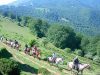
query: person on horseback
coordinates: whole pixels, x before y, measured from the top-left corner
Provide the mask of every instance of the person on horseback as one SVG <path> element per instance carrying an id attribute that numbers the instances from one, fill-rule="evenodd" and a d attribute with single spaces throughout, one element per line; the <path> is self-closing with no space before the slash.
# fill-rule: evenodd
<path id="1" fill-rule="evenodd" d="M 3 36 L 0 37 L 1 43 L 3 40 Z"/>
<path id="2" fill-rule="evenodd" d="M 76 56 L 73 61 L 73 65 L 74 63 L 73 68 L 76 69 L 78 72 L 79 70 L 79 66 L 78 68 L 79 61 L 78 56 Z"/>
<path id="3" fill-rule="evenodd" d="M 27 50 L 28 46 L 29 45 L 25 44 L 25 50 Z"/>
<path id="4" fill-rule="evenodd" d="M 18 41 L 15 40 L 15 44 L 18 44 Z"/>
<path id="5" fill-rule="evenodd" d="M 52 59 L 55 63 L 55 61 L 57 57 L 56 58 L 56 53 L 53 53 L 52 55 Z"/>

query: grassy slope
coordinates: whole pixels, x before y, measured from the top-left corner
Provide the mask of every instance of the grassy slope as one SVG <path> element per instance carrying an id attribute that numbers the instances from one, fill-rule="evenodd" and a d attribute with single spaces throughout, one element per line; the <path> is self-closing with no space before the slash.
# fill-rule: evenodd
<path id="1" fill-rule="evenodd" d="M 24 66 L 26 65 L 22 66 L 22 74 L 25 75 L 23 74 L 31 75 L 33 72 L 34 74 L 33 70 L 32 66 L 33 67 L 37 69 L 41 67 L 44 67 L 48 69 L 48 70 L 54 74 L 66 75 L 65 74 L 67 73 L 69 75 L 70 75 L 70 72 L 66 71 L 66 73 L 63 71 L 61 72 L 57 69 L 59 68 L 53 67 L 51 67 L 47 62 L 36 60 L 38 59 L 35 59 L 32 57 L 26 55 L 22 52 L 16 52 L 16 51 L 1 43 L 0 42 L 0 47 L 6 47 L 8 49 L 11 54 L 13 54 L 13 59 L 15 59 L 21 63 L 24 64 L 28 65 L 28 67 Z M 16 22 L 11 22 L 10 20 L 2 18 L 2 20 L 0 22 L 0 34 L 4 34 L 4 36 L 5 36 L 12 39 L 16 39 L 20 41 L 22 45 L 22 49 L 25 47 L 23 47 L 25 43 L 27 43 L 32 39 L 36 39 L 36 37 L 31 34 L 28 28 L 24 27 L 23 28 L 16 25 Z M 92 69 L 91 71 L 87 70 L 84 71 L 85 75 L 93 75 L 97 74 L 100 70 L 99 66 L 95 64 L 90 60 L 80 57 L 81 61 L 82 62 L 91 64 Z M 53 49 L 59 53 L 57 54 L 59 54 L 64 57 L 66 58 L 66 62 L 71 60 L 75 55 L 73 54 L 69 54 L 62 51 L 61 51 L 53 46 L 49 44 L 49 46 L 55 48 Z M 46 54 L 46 56 L 51 53 L 53 52 L 50 50 L 46 50 L 45 48 L 41 47 L 40 46 L 41 50 L 45 50 L 43 51 L 42 52 L 42 56 L 45 56 Z M 23 70 L 23 68 L 26 68 L 26 70 Z M 61 67 L 65 67 L 67 66 L 63 66 Z M 41 39 L 38 40 L 41 41 Z M 27 73 L 26 71 L 27 69 Z M 42 63 L 42 66 L 41 65 Z"/>

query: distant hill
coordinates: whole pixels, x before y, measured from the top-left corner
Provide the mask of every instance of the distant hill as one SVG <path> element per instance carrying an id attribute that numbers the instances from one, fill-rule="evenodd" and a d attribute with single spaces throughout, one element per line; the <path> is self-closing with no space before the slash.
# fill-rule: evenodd
<path id="1" fill-rule="evenodd" d="M 23 0 L 18 0 L 13 3 L 12 3 L 7 6 L 1 6 L 0 9 L 1 13 L 2 11 L 4 12 L 8 12 L 8 11 L 13 13 L 17 15 L 26 16 L 33 16 L 33 17 L 45 19 L 49 21 L 50 22 L 58 22 L 63 23 L 63 22 L 67 23 L 66 22 L 71 24 L 71 25 L 76 31 L 86 33 L 84 34 L 93 35 L 99 35 L 100 33 L 99 28 L 100 30 L 100 4 L 99 6 L 100 0 L 89 0 L 85 1 L 81 0 L 25 0 L 27 1 Z"/>

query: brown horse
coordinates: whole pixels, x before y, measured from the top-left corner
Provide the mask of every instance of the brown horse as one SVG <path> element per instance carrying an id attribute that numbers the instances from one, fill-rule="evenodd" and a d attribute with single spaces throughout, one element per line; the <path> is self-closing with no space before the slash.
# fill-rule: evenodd
<path id="1" fill-rule="evenodd" d="M 29 46 L 27 49 L 26 47 L 24 51 L 25 53 L 26 54 L 30 55 L 31 48 Z"/>
<path id="2" fill-rule="evenodd" d="M 32 52 L 32 56 L 37 58 L 40 59 L 40 50 L 37 50 Z"/>

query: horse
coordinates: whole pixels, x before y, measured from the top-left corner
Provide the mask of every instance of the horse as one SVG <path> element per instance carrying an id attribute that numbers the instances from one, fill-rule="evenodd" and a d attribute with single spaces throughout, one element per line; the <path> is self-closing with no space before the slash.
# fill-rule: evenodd
<path id="1" fill-rule="evenodd" d="M 24 53 L 30 55 L 31 48 L 29 47 L 24 49 Z"/>
<path id="2" fill-rule="evenodd" d="M 63 58 L 56 58 L 54 61 L 52 57 L 48 57 L 47 59 L 49 62 L 59 64 L 61 61 L 63 64 Z"/>
<path id="3" fill-rule="evenodd" d="M 33 52 L 32 51 L 32 56 L 37 58 L 40 59 L 40 51 L 38 50 L 32 50 Z"/>
<path id="4" fill-rule="evenodd" d="M 83 70 L 87 68 L 88 69 L 90 69 L 90 65 L 88 64 L 78 64 L 79 70 L 76 72 L 79 72 L 75 74 L 78 75 L 79 73 L 80 71 L 81 73 L 81 75 L 83 75 Z M 74 66 L 73 62 L 69 62 L 67 63 L 68 65 L 68 69 L 72 71 L 74 70 L 73 66 Z"/>
<path id="5" fill-rule="evenodd" d="M 11 47 L 14 48 L 15 48 L 15 42 L 11 41 L 10 44 Z"/>
<path id="6" fill-rule="evenodd" d="M 18 51 L 21 46 L 21 44 L 16 44 L 15 47 Z"/>
<path id="7" fill-rule="evenodd" d="M 5 42 L 7 43 L 5 44 L 10 46 L 11 45 L 11 41 L 9 40 L 8 40 Z"/>

